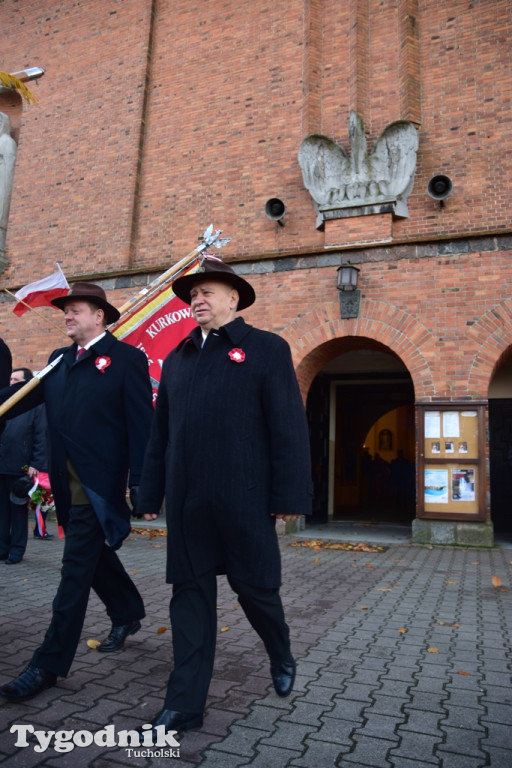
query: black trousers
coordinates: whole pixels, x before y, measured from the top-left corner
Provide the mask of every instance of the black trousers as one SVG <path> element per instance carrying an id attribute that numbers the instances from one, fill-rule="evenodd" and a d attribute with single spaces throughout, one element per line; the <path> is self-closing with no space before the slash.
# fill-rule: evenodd
<path id="1" fill-rule="evenodd" d="M 196 580 L 174 585 L 170 608 L 170 615 L 173 639 L 174 666 L 169 679 L 165 701 L 165 708 L 186 713 L 203 713 L 213 671 L 217 628 L 217 578 L 215 572 L 209 572 Z M 238 596 L 239 602 L 252 626 L 263 641 L 271 663 L 288 662 L 292 660 L 290 646 L 289 629 L 285 621 L 284 612 L 278 589 L 261 589 L 234 579 L 228 575 L 228 582 Z"/>
<path id="2" fill-rule="evenodd" d="M 28 533 L 28 511 L 27 504 L 22 505 L 14 504 L 10 499 L 10 493 L 18 476 L 0 475 L 0 558 L 10 557 L 14 560 L 21 560 L 26 550 Z"/>
<path id="3" fill-rule="evenodd" d="M 71 666 L 81 635 L 91 588 L 95 591 L 105 605 L 107 613 L 114 626 L 139 620 L 145 616 L 143 601 L 137 589 L 125 570 L 115 551 L 105 544 L 105 536 L 90 504 L 71 507 L 66 533 L 60 584 L 53 602 L 52 619 L 42 644 L 35 652 L 32 663 L 59 676 L 66 676 Z"/>

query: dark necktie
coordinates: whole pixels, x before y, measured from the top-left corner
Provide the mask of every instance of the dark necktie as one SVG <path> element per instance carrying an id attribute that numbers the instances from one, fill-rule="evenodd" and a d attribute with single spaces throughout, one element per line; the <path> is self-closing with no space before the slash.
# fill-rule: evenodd
<path id="1" fill-rule="evenodd" d="M 78 360 L 85 354 L 86 350 L 85 348 L 81 348 L 77 350 L 76 360 Z"/>

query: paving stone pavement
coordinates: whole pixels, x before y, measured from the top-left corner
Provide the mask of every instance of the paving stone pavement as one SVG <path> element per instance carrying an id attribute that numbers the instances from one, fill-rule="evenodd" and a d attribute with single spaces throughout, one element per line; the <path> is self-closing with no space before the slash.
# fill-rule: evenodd
<path id="1" fill-rule="evenodd" d="M 219 578 L 217 658 L 203 728 L 180 737 L 179 755 L 144 755 L 144 748 L 77 746 L 71 752 L 35 751 L 36 737 L 29 734 L 27 747 L 16 746 L 12 725 L 32 725 L 36 730 L 97 731 L 112 723 L 118 730 L 138 728 L 160 711 L 171 661 L 171 639 L 168 624 L 169 585 L 164 584 L 165 537 L 149 530 L 131 535 L 119 553 L 145 599 L 147 615 L 141 631 L 128 639 L 123 650 L 115 654 L 99 654 L 86 645 L 87 638 L 102 639 L 110 630 L 99 599 L 91 597 L 81 642 L 70 675 L 32 701 L 21 704 L 0 703 L 0 764 L 11 767 L 112 768 L 119 766 L 179 766 L 183 768 L 419 768 L 512 768 L 511 634 L 512 630 L 511 549 L 504 545 L 491 550 L 411 545 L 406 537 L 391 537 L 377 552 L 348 549 L 348 538 L 331 541 L 325 528 L 316 547 L 310 546 L 311 533 L 281 537 L 284 582 L 282 593 L 298 665 L 297 685 L 289 699 L 279 699 L 273 692 L 266 655 L 223 577 Z M 58 580 L 62 542 L 30 540 L 24 562 L 10 567 L 0 562 L 1 624 L 0 683 L 14 678 L 29 660 L 47 625 Z M 369 527 L 367 541 L 377 538 Z"/>

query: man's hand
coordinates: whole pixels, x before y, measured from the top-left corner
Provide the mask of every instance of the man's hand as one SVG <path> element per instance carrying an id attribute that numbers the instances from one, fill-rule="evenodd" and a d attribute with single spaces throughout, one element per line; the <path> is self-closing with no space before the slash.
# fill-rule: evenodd
<path id="1" fill-rule="evenodd" d="M 137 506 L 138 494 L 138 486 L 132 486 L 130 489 L 130 500 L 132 508 L 132 516 L 139 519 L 143 516 L 138 512 Z"/>
<path id="2" fill-rule="evenodd" d="M 144 513 L 144 515 L 143 515 L 145 520 L 150 521 L 157 519 L 158 515 L 159 514 L 153 513 Z"/>
<path id="3" fill-rule="evenodd" d="M 277 519 L 281 519 L 285 521 L 286 522 L 299 519 L 303 515 L 293 515 L 277 514 L 271 515 Z"/>

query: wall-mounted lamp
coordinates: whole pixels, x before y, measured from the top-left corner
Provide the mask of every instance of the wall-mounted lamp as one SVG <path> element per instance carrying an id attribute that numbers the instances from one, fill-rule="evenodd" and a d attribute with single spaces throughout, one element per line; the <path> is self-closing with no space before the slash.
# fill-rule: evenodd
<path id="1" fill-rule="evenodd" d="M 283 227 L 284 223 L 282 220 L 285 214 L 286 207 L 282 200 L 278 198 L 272 198 L 266 201 L 265 208 L 265 213 L 268 218 L 274 221 L 277 221 L 278 224 Z"/>
<path id="2" fill-rule="evenodd" d="M 359 268 L 349 264 L 342 264 L 337 270 L 337 288 L 339 292 L 340 315 L 342 319 L 358 318 L 361 292 L 358 288 L 357 290 Z"/>
<path id="3" fill-rule="evenodd" d="M 359 268 L 356 267 L 350 264 L 342 264 L 337 270 L 337 287 L 339 291 L 352 291 L 357 289 Z"/>

